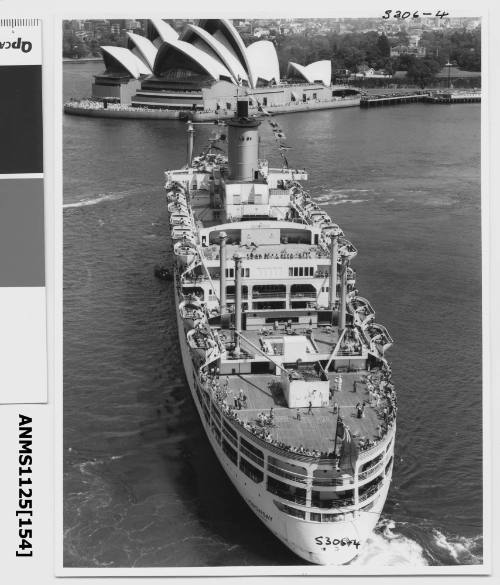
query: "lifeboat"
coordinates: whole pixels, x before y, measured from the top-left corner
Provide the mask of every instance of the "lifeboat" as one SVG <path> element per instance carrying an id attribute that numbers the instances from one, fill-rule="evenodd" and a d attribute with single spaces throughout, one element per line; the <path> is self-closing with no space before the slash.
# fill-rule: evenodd
<path id="1" fill-rule="evenodd" d="M 169 213 L 173 213 L 180 212 L 189 213 L 189 211 L 186 203 L 184 202 L 174 201 L 169 203 L 167 208 Z"/>
<path id="2" fill-rule="evenodd" d="M 393 344 L 393 340 L 387 330 L 383 325 L 376 323 L 370 323 L 364 330 L 368 335 L 370 339 L 370 344 L 373 349 L 377 349 L 382 356 L 386 350 Z"/>
<path id="3" fill-rule="evenodd" d="M 174 246 L 174 253 L 178 258 L 180 262 L 182 268 L 184 268 L 191 264 L 197 255 L 197 251 L 196 247 L 193 242 L 187 240 L 185 241 L 178 241 Z"/>
<path id="4" fill-rule="evenodd" d="M 343 256 L 350 260 L 354 258 L 357 254 L 357 250 L 353 244 L 348 240 L 344 238 L 340 238 L 339 243 L 339 253 Z"/>
<path id="5" fill-rule="evenodd" d="M 179 311 L 183 319 L 192 319 L 194 324 L 197 320 L 203 318 L 203 311 L 201 302 L 196 297 L 184 300 L 179 304 Z"/>
<path id="6" fill-rule="evenodd" d="M 173 225 L 190 226 L 191 222 L 189 217 L 190 216 L 179 213 L 175 213 L 170 216 L 170 225 L 175 226 Z"/>
<path id="7" fill-rule="evenodd" d="M 192 229 L 185 226 L 179 225 L 174 225 L 171 231 L 171 236 L 173 240 L 180 240 L 185 238 L 193 242 L 195 241 Z"/>

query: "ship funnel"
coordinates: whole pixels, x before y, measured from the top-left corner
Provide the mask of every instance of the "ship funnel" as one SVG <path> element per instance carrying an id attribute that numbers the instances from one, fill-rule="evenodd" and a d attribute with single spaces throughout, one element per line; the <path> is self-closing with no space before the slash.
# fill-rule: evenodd
<path id="1" fill-rule="evenodd" d="M 226 232 L 222 231 L 219 233 L 220 247 L 220 312 L 221 316 L 225 314 L 227 310 L 226 291 L 226 244 L 227 236 Z"/>
<path id="2" fill-rule="evenodd" d="M 259 141 L 258 128 L 260 122 L 252 118 L 248 118 L 248 100 L 239 99 L 237 103 L 237 111 L 235 117 L 228 122 L 228 155 L 229 179 L 235 181 L 252 181 L 258 179 L 258 173 L 259 169 L 258 162 Z"/>
<path id="3" fill-rule="evenodd" d="M 240 118 L 248 118 L 249 112 L 249 104 L 248 100 L 239 99 L 237 102 L 237 117 Z"/>

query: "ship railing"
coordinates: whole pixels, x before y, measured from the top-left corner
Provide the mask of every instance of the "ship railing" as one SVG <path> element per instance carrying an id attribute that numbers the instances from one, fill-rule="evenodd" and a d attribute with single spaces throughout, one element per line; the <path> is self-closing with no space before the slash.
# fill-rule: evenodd
<path id="1" fill-rule="evenodd" d="M 376 464 L 369 468 L 358 474 L 358 481 L 361 481 L 366 479 L 370 476 L 377 473 L 379 471 L 383 468 L 386 462 L 382 459 L 382 460 L 376 463 Z"/>
<path id="2" fill-rule="evenodd" d="M 258 292 L 254 290 L 252 293 L 252 298 L 255 300 L 261 298 L 286 298 L 286 291 L 284 292 Z"/>
<path id="3" fill-rule="evenodd" d="M 307 503 L 306 498 L 289 492 L 290 491 L 280 489 L 274 486 L 269 486 L 268 484 L 267 489 L 270 493 L 287 500 L 292 501 L 300 505 L 306 505 Z"/>
<path id="4" fill-rule="evenodd" d="M 277 446 L 266 440 L 260 437 L 243 426 L 243 423 L 237 419 L 236 420 L 240 425 L 240 429 L 243 435 L 244 435 L 260 447 L 278 455 L 283 458 L 306 463 L 313 463 L 334 465 L 333 464 L 335 460 L 333 454 L 327 458 L 322 458 L 309 455 L 305 455 L 292 451 L 288 448 Z"/>
<path id="5" fill-rule="evenodd" d="M 307 476 L 297 474 L 285 471 L 282 469 L 275 466 L 271 464 L 268 464 L 267 470 L 272 473 L 279 476 L 294 482 L 305 484 L 307 483 Z"/>
<path id="6" fill-rule="evenodd" d="M 242 445 L 240 445 L 240 449 L 241 453 L 262 467 L 264 467 L 264 460 L 253 453 Z"/>
<path id="7" fill-rule="evenodd" d="M 312 485 L 314 487 L 324 487 L 339 486 L 346 485 L 354 483 L 354 479 L 352 475 L 347 477 L 335 478 L 313 478 Z"/>
<path id="8" fill-rule="evenodd" d="M 367 491 L 360 495 L 359 496 L 359 503 L 365 501 L 378 492 L 382 483 L 382 480 L 378 481 L 375 485 L 370 487 Z"/>
<path id="9" fill-rule="evenodd" d="M 342 357 L 349 356 L 358 356 L 362 355 L 362 349 L 357 350 L 355 349 L 338 349 L 335 355 L 338 356 L 344 356 Z"/>
<path id="10" fill-rule="evenodd" d="M 317 294 L 318 293 L 310 291 L 312 292 L 292 292 L 290 296 L 291 299 L 298 298 L 305 298 L 316 299 Z"/>
<path id="11" fill-rule="evenodd" d="M 315 508 L 322 509 L 326 509 L 341 508 L 345 507 L 354 506 L 354 498 L 338 498 L 340 499 L 318 500 L 313 500 L 310 505 Z"/>
<path id="12" fill-rule="evenodd" d="M 359 459 L 361 460 L 371 456 L 373 452 L 379 449 L 385 448 L 388 443 L 392 437 L 392 433 L 387 432 L 381 439 L 377 441 L 377 443 L 370 447 L 359 451 Z M 389 428 L 392 429 L 392 426 Z"/>

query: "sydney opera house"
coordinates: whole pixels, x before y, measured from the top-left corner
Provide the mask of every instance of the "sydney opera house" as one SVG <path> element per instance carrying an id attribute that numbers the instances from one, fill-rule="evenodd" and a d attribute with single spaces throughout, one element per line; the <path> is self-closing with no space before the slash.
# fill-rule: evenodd
<path id="1" fill-rule="evenodd" d="M 170 111 L 173 117 L 182 117 L 182 113 L 231 116 L 235 107 L 237 95 L 248 95 L 251 107 L 280 111 L 290 111 L 303 109 L 357 105 L 360 99 L 355 89 L 331 86 L 331 64 L 329 60 L 315 62 L 306 66 L 290 62 L 283 80 L 280 71 L 278 59 L 273 42 L 260 40 L 246 46 L 231 22 L 225 19 L 201 19 L 197 25 L 188 24 L 180 36 L 171 25 L 160 19 L 151 19 L 146 36 L 128 33 L 128 47 L 101 46 L 106 71 L 95 77 L 92 89 L 92 97 L 141 109 L 157 109 Z"/>

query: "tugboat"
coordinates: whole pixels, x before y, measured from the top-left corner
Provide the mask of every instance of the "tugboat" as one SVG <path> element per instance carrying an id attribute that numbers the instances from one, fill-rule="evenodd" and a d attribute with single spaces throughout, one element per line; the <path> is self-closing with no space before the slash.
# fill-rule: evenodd
<path id="1" fill-rule="evenodd" d="M 154 271 L 154 276 L 162 280 L 172 280 L 173 276 L 171 272 L 168 268 L 162 266 L 156 265 L 155 264 Z"/>
<path id="2" fill-rule="evenodd" d="M 278 539 L 306 562 L 323 565 L 347 564 L 362 551 L 382 512 L 391 481 L 396 427 L 396 394 L 386 353 L 393 341 L 386 328 L 375 322 L 375 312 L 369 301 L 358 294 L 352 262 L 358 252 L 334 220 L 316 204 L 301 184 L 309 177 L 304 169 L 280 168 L 271 168 L 266 160 L 259 160 L 259 119 L 249 116 L 247 99 L 238 99 L 236 116 L 227 123 L 228 155 L 210 150 L 193 159 L 194 125 L 188 122 L 188 165 L 165 173 L 174 257 L 174 290 L 176 299 L 179 342 L 188 384 L 207 438 L 227 475 L 249 507 Z"/>

